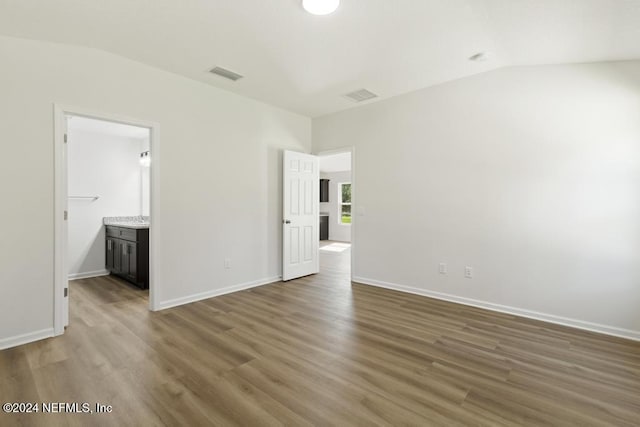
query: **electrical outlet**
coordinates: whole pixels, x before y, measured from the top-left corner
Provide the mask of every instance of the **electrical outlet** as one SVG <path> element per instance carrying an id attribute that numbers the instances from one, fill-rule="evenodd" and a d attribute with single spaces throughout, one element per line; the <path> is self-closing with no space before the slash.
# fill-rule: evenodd
<path id="1" fill-rule="evenodd" d="M 439 263 L 439 273 L 442 274 L 447 274 L 447 264 L 445 263 Z"/>
<path id="2" fill-rule="evenodd" d="M 226 269 L 230 269 L 231 267 L 231 259 L 229 258 L 225 258 L 224 261 L 224 268 Z"/>
<path id="3" fill-rule="evenodd" d="M 466 266 L 464 272 L 465 278 L 473 278 L 473 268 L 469 266 Z"/>

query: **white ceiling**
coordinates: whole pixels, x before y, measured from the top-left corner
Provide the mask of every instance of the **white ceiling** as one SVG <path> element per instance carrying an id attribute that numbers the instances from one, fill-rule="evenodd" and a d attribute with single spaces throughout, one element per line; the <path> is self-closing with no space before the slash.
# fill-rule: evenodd
<path id="1" fill-rule="evenodd" d="M 337 12 L 326 16 L 313 16 L 303 11 L 300 0 L 108 0 L 0 0 L 0 34 L 87 46 L 111 52 L 312 117 L 323 115 L 357 105 L 341 95 L 365 87 L 385 98 L 477 73 L 509 65 L 564 63 L 640 59 L 640 0 L 343 0 Z M 206 72 L 218 64 L 246 77 L 233 83 Z M 479 51 L 492 51 L 492 60 L 478 63 L 466 59 Z"/>
<path id="2" fill-rule="evenodd" d="M 67 127 L 70 132 L 77 131 L 81 131 L 126 138 L 137 139 L 147 139 L 149 136 L 149 129 L 141 127 L 134 126 L 112 122 L 87 118 L 83 117 L 73 116 L 68 118 L 68 123 Z"/>
<path id="3" fill-rule="evenodd" d="M 334 172 L 351 171 L 351 153 L 347 152 L 346 153 L 332 154 L 333 155 L 321 156 L 319 157 L 320 167 L 320 171 L 328 173 Z"/>

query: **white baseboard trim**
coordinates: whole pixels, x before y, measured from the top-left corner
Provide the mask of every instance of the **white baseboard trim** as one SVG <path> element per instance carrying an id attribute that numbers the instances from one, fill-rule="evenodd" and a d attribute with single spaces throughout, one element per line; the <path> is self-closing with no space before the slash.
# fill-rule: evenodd
<path id="1" fill-rule="evenodd" d="M 0 339 L 0 350 L 2 350 L 21 345 L 26 344 L 43 339 L 53 337 L 54 335 L 54 328 L 49 328 L 16 336 Z"/>
<path id="2" fill-rule="evenodd" d="M 640 341 L 640 331 L 631 330 L 615 327 L 569 318 L 508 306 L 432 291 L 414 287 L 387 282 L 361 277 L 353 276 L 352 281 L 357 283 L 389 289 L 456 303 L 519 316 L 561 325 L 604 334 L 633 340 Z"/>
<path id="3" fill-rule="evenodd" d="M 281 281 L 281 276 L 277 276 L 243 283 L 209 291 L 195 294 L 183 297 L 160 302 L 158 309 L 161 310 L 178 306 L 206 299 L 231 293 L 256 287 L 276 282 Z"/>
<path id="4" fill-rule="evenodd" d="M 102 270 L 88 272 L 78 273 L 69 274 L 68 276 L 68 280 L 73 280 L 84 279 L 88 278 L 104 276 L 109 275 L 109 271 L 104 269 Z"/>

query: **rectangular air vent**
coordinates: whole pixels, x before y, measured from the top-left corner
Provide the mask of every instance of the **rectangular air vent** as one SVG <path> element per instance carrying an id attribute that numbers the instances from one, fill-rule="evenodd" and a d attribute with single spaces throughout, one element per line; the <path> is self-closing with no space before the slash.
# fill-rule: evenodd
<path id="1" fill-rule="evenodd" d="M 235 81 L 239 80 L 239 79 L 243 78 L 243 76 L 227 69 L 220 67 L 217 66 L 210 70 L 211 73 L 230 80 Z"/>
<path id="2" fill-rule="evenodd" d="M 379 96 L 369 90 L 363 89 L 361 89 L 344 95 L 344 97 L 356 102 L 361 102 L 372 99 L 377 97 Z"/>

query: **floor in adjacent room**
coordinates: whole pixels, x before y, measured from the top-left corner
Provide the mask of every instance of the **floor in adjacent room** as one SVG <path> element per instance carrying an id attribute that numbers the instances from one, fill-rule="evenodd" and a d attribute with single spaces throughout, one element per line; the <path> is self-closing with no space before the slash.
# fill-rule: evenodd
<path id="1" fill-rule="evenodd" d="M 113 405 L 111 414 L 0 414 L 0 425 L 256 425 L 487 425 L 640 425 L 640 343 L 634 342 L 398 292 L 349 283 L 349 249 L 342 251 L 321 251 L 321 274 L 283 283 L 272 284 L 155 313 L 147 311 L 147 294 L 110 277 L 74 281 L 71 285 L 71 321 L 65 335 L 0 352 L 0 394 L 3 402 L 83 402 Z"/>

